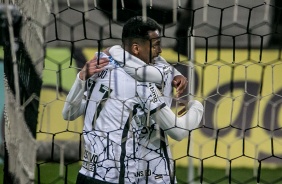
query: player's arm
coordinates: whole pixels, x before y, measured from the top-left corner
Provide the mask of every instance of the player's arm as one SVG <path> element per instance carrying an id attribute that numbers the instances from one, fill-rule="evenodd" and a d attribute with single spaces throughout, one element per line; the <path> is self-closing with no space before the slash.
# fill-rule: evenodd
<path id="1" fill-rule="evenodd" d="M 190 130 L 197 128 L 199 125 L 203 115 L 203 106 L 200 102 L 196 100 L 192 100 L 187 103 L 187 107 L 188 111 L 181 117 L 177 117 L 172 111 L 165 103 L 164 97 L 160 97 L 157 87 L 152 83 L 145 84 L 137 85 L 137 93 L 140 99 L 143 108 L 146 113 L 151 116 L 166 133 L 172 138 L 179 141 L 188 136 Z"/>
<path id="2" fill-rule="evenodd" d="M 189 132 L 189 130 L 192 130 L 198 127 L 202 118 L 203 114 L 203 106 L 199 101 L 193 100 L 188 103 L 188 110 L 186 114 L 180 117 L 178 117 L 173 113 L 169 107 L 165 106 L 159 110 L 155 112 L 152 116 L 163 130 L 172 138 L 178 141 L 179 141 L 188 136 Z"/>
<path id="3" fill-rule="evenodd" d="M 66 101 L 64 105 L 62 113 L 63 117 L 65 120 L 69 120 L 71 121 L 75 119 L 84 113 L 86 103 L 84 99 L 84 93 L 85 85 L 86 81 L 79 78 L 79 76 L 81 72 L 79 72 L 73 85 L 67 96 Z"/>
<path id="4" fill-rule="evenodd" d="M 161 84 L 163 80 L 163 76 L 160 70 L 153 66 L 147 64 L 138 58 L 132 55 L 126 51 L 119 45 L 115 45 L 107 49 L 108 51 L 109 52 L 105 51 L 105 52 L 112 56 L 113 59 L 118 62 L 122 66 L 126 73 L 127 73 L 132 77 L 138 81 L 143 82 L 152 82 L 158 84 L 156 85 L 161 85 Z"/>
<path id="5" fill-rule="evenodd" d="M 109 62 L 107 58 L 100 58 L 99 62 L 98 60 L 97 62 L 97 57 L 92 58 L 94 59 L 89 60 L 77 75 L 76 79 L 72 87 L 67 96 L 66 101 L 63 108 L 62 114 L 64 119 L 67 120 L 73 120 L 80 116 L 84 113 L 85 109 L 86 102 L 84 93 L 85 91 L 85 86 L 86 80 L 93 76 L 97 73 L 101 72 L 108 63 Z"/>
<path id="6" fill-rule="evenodd" d="M 152 82 L 158 85 L 161 85 L 163 81 L 163 76 L 162 71 L 160 71 L 157 67 L 150 65 L 148 65 L 144 62 L 138 58 L 132 55 L 126 51 L 119 45 L 115 45 L 115 46 L 108 48 L 104 51 L 107 55 L 111 55 L 113 59 L 120 63 L 121 67 L 122 66 L 124 65 L 124 69 L 126 73 L 127 73 L 132 77 L 141 82 Z M 182 75 L 178 70 L 173 67 L 171 67 L 174 78 L 172 84 L 172 86 L 176 88 L 177 97 L 178 96 L 179 96 L 183 93 L 187 86 L 187 78 Z M 160 63 L 166 65 L 171 65 L 162 57 L 160 56 L 154 60 L 156 64 Z"/>
<path id="7" fill-rule="evenodd" d="M 79 78 L 82 80 L 86 80 L 93 76 L 94 75 L 98 73 L 99 73 L 105 69 L 104 67 L 108 65 L 109 61 L 110 60 L 106 57 L 100 57 L 98 61 L 98 58 L 95 54 L 94 58 L 93 58 L 86 62 L 86 63 L 82 69 L 81 70 L 79 74 Z"/>
<path id="8" fill-rule="evenodd" d="M 143 82 L 152 82 L 158 84 L 156 85 L 161 85 L 163 80 L 163 75 L 159 69 L 151 65 L 148 65 L 144 62 L 138 58 L 132 55 L 126 51 L 119 45 L 116 45 L 109 48 L 105 51 L 107 54 L 111 55 L 113 59 L 117 61 L 124 68 L 125 72 L 138 81 Z"/>

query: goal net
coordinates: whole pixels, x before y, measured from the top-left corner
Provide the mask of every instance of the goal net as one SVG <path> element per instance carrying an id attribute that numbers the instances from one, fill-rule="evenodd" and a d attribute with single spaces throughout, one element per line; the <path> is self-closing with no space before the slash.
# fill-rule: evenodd
<path id="1" fill-rule="evenodd" d="M 48 7 L 48 3 L 44 1 L 40 1 L 31 3 L 33 1 L 14 1 L 14 5 L 6 2 L 0 5 L 1 23 L 1 42 L 4 52 L 4 82 L 5 88 L 4 131 L 4 143 L 5 149 L 3 183 L 33 183 L 35 178 L 36 154 L 37 147 L 36 140 L 36 133 L 40 93 L 42 82 L 41 76 L 44 62 L 44 47 L 43 28 L 41 24 L 46 24 L 49 12 Z"/>
<path id="2" fill-rule="evenodd" d="M 280 81 L 282 69 L 281 60 L 281 11 L 282 3 L 277 0 L 164 0 L 138 0 L 134 1 L 124 0 L 89 0 L 79 1 L 73 0 L 33 1 L 13 1 L 23 19 L 20 41 L 17 45 L 23 56 L 12 49 L 12 39 L 6 47 L 9 51 L 7 57 L 9 67 L 5 72 L 6 97 L 5 104 L 5 137 L 9 164 L 9 172 L 24 184 L 28 181 L 39 183 L 75 183 L 77 174 L 81 166 L 84 152 L 83 127 L 84 116 L 72 121 L 65 121 L 62 116 L 62 110 L 68 93 L 79 71 L 89 59 L 93 58 L 95 53 L 113 45 L 121 45 L 121 34 L 123 25 L 130 17 L 138 15 L 155 19 L 162 26 L 162 57 L 188 78 L 188 88 L 181 98 L 172 97 L 172 110 L 177 113 L 179 100 L 188 99 L 198 99 L 204 106 L 204 115 L 199 127 L 189 132 L 189 137 L 179 142 L 169 138 L 169 144 L 175 169 L 174 174 L 178 183 L 282 183 L 281 171 L 282 155 L 281 147 L 282 143 L 281 121 L 282 85 Z M 18 71 L 28 60 L 30 64 L 28 71 L 35 70 L 33 75 Z M 28 81 L 35 78 L 40 80 L 22 88 L 21 80 Z M 25 114 L 30 104 L 32 114 Z M 7 79 L 6 71 L 13 79 Z"/>

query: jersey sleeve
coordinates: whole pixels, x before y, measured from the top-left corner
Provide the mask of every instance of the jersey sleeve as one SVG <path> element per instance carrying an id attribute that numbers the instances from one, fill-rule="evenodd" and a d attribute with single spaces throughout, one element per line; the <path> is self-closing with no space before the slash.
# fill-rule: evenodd
<path id="1" fill-rule="evenodd" d="M 162 97 L 160 92 L 154 83 L 147 82 L 145 83 L 138 83 L 137 86 L 137 93 L 140 100 L 141 106 L 145 113 L 151 115 L 155 113 L 166 106 L 166 104 Z"/>
<path id="2" fill-rule="evenodd" d="M 86 102 L 86 101 L 84 98 L 85 81 L 79 79 L 79 73 L 78 73 L 75 81 L 72 87 L 67 96 L 63 109 L 62 114 L 64 119 L 67 120 L 74 120 L 84 113 Z"/>
<path id="3" fill-rule="evenodd" d="M 155 64 L 156 66 L 160 65 L 164 65 L 165 66 L 164 69 L 169 67 L 172 71 L 173 76 L 182 75 L 179 71 L 167 62 L 163 57 L 160 56 L 155 59 Z M 166 71 L 161 71 L 161 73 L 165 72 Z"/>
<path id="4" fill-rule="evenodd" d="M 153 116 L 153 117 L 159 125 L 171 138 L 175 140 L 180 141 L 189 135 L 189 131 L 194 129 L 198 127 L 202 118 L 204 110 L 203 111 L 203 106 L 199 101 L 195 100 L 191 100 L 188 104 L 189 109 L 186 114 L 181 117 L 178 117 L 167 107 L 162 108 L 161 110 L 156 112 Z"/>
<path id="5" fill-rule="evenodd" d="M 121 66 L 123 66 L 125 72 L 138 81 L 143 82 L 152 82 L 158 84 L 156 85 L 161 85 L 161 84 L 163 80 L 163 75 L 161 71 L 156 67 L 151 65 L 147 65 L 146 63 L 134 56 L 125 51 L 121 46 L 117 45 L 112 47 L 108 50 L 113 59 L 118 62 Z"/>

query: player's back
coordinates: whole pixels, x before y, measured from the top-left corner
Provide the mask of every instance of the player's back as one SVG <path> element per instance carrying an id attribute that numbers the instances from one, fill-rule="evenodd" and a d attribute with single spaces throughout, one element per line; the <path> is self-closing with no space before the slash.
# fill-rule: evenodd
<path id="1" fill-rule="evenodd" d="M 95 128 L 95 130 L 101 130 L 110 132 L 115 130 L 119 128 L 122 124 L 126 122 L 126 118 L 123 117 L 128 117 L 129 113 L 134 109 L 134 105 L 138 103 L 135 98 L 136 94 L 136 84 L 135 80 L 125 73 L 122 68 L 118 68 L 111 70 L 107 69 L 98 74 L 95 78 L 90 78 L 93 82 L 94 87 L 91 93 L 90 88 L 87 93 L 91 95 L 89 102 L 87 106 L 86 113 L 87 118 L 92 119 L 91 125 L 95 126 L 89 129 Z M 109 124 L 106 122 L 114 122 L 118 122 L 119 126 L 117 127 L 111 123 Z M 96 122 L 101 120 L 104 122 L 101 127 L 99 123 L 97 124 Z M 95 114 L 92 114 L 94 110 Z"/>
<path id="2" fill-rule="evenodd" d="M 156 169 L 164 167 L 156 173 L 153 171 L 151 177 L 154 181 L 164 181 L 168 174 L 166 168 L 166 158 L 159 157 L 160 155 L 159 138 L 155 137 L 158 143 L 152 150 L 151 133 L 143 135 L 141 130 L 143 122 L 139 119 L 140 112 L 150 113 L 154 112 L 165 104 L 164 98 L 159 98 L 161 95 L 155 84 L 148 82 L 138 82 L 125 73 L 121 67 L 113 70 L 105 70 L 91 80 L 94 87 L 91 93 L 91 84 L 89 87 L 88 94 L 91 94 L 89 102 L 87 106 L 85 121 L 84 133 L 87 145 L 92 145 L 87 149 L 92 151 L 91 155 L 96 155 L 96 168 L 93 168 L 98 175 L 94 176 L 102 181 L 104 177 L 106 181 L 118 183 L 117 180 L 122 177 L 128 183 L 132 183 L 136 180 L 142 183 L 145 175 L 140 178 L 142 172 L 146 172 L 144 167 L 148 161 L 153 159 L 150 169 Z M 152 133 L 155 135 L 160 134 L 156 125 Z M 151 150 L 150 155 L 145 156 L 148 150 Z M 159 172 L 164 174 L 162 178 L 154 178 L 160 177 Z M 142 136 L 140 144 L 139 139 L 140 134 Z M 84 167 L 83 172 L 86 172 Z"/>
<path id="3" fill-rule="evenodd" d="M 134 183 L 135 179 L 134 173 L 136 173 L 137 165 L 134 156 L 137 146 L 133 145 L 138 137 L 138 127 L 134 118 L 139 101 L 136 97 L 136 84 L 135 80 L 125 73 L 122 68 L 118 68 L 114 69 L 107 69 L 88 80 L 88 88 L 86 92 L 86 96 L 89 94 L 85 116 L 84 134 L 84 138 L 86 145 L 84 160 L 82 169 L 80 171 L 82 174 L 94 177 L 99 180 L 103 180 L 108 182 L 119 183 L 119 179 L 123 180 L 127 183 Z"/>

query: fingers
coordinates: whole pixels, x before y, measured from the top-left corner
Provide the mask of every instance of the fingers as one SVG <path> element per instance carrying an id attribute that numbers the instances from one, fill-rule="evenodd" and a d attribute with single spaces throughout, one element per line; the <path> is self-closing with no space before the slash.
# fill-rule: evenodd
<path id="1" fill-rule="evenodd" d="M 179 97 L 182 93 L 183 95 L 183 93 L 187 87 L 188 84 L 187 79 L 187 78 L 181 75 L 177 76 L 175 76 L 172 84 L 176 89 L 176 96 Z"/>
<path id="2" fill-rule="evenodd" d="M 93 59 L 87 62 L 88 71 L 91 72 L 91 71 L 93 72 L 102 71 L 104 67 L 104 66 L 108 65 L 109 61 L 107 58 L 100 58 L 98 62 L 96 59 Z"/>
<path id="3" fill-rule="evenodd" d="M 103 66 L 104 68 L 107 64 L 108 66 L 109 60 L 108 58 L 100 58 L 98 62 L 98 60 L 94 61 L 93 65 L 94 64 L 97 70 L 98 69 L 102 69 L 103 71 Z"/>
<path id="4" fill-rule="evenodd" d="M 90 60 L 87 64 L 88 69 L 87 69 L 90 76 L 91 76 L 95 73 L 98 73 L 102 71 L 107 64 L 108 66 L 109 61 L 108 58 L 100 58 L 99 60 L 95 59 Z"/>
<path id="5" fill-rule="evenodd" d="M 109 59 L 107 58 L 97 58 L 95 55 L 95 57 L 88 61 L 87 63 L 88 63 L 91 65 L 88 67 L 101 68 L 105 66 L 109 63 Z"/>
<path id="6" fill-rule="evenodd" d="M 86 80 L 90 77 L 96 73 L 99 73 L 104 70 L 104 67 L 109 64 L 109 59 L 107 58 L 100 58 L 98 59 L 95 55 L 95 57 L 88 61 L 87 62 L 82 69 L 79 75 L 80 79 L 85 80 Z"/>
<path id="7" fill-rule="evenodd" d="M 185 80 L 186 81 L 181 81 L 176 89 L 177 93 L 177 97 L 179 97 L 182 93 L 183 95 L 183 93 L 187 87 L 188 82 Z"/>
<path id="8" fill-rule="evenodd" d="M 107 55 L 110 56 L 110 55 L 109 51 L 111 47 L 106 48 L 103 52 Z"/>

